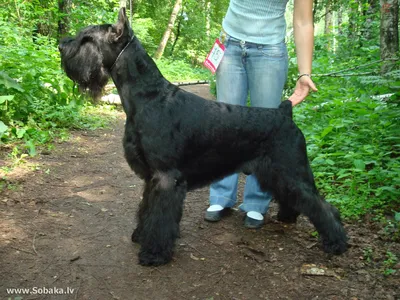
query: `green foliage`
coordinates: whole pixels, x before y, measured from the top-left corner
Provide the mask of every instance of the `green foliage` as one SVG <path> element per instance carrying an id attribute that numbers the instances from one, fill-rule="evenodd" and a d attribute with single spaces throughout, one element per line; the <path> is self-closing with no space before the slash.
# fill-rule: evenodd
<path id="1" fill-rule="evenodd" d="M 97 119 L 89 118 L 84 114 L 91 105 L 85 104 L 83 97 L 74 95 L 72 82 L 61 72 L 59 55 L 57 50 L 55 41 L 46 37 L 38 36 L 35 43 L 25 37 L 30 35 L 30 31 L 20 27 L 14 27 L 0 18 L 0 25 L 3 33 L 0 37 L 0 82 L 0 143 L 18 143 L 24 146 L 15 149 L 18 154 L 22 151 L 32 156 L 37 155 L 36 146 L 50 142 L 61 133 L 61 128 L 67 127 L 80 128 L 88 128 L 101 125 Z"/>
<path id="2" fill-rule="evenodd" d="M 296 121 L 302 129 L 308 141 L 309 153 L 316 179 L 329 200 L 340 206 L 347 217 L 357 217 L 377 208 L 388 209 L 399 205 L 400 193 L 398 188 L 400 181 L 399 145 L 400 147 L 399 130 L 396 120 L 400 112 L 399 106 L 380 102 L 365 96 L 361 102 L 354 98 L 346 99 L 341 98 L 340 91 L 345 92 L 338 86 L 338 95 L 332 99 L 331 92 L 324 99 L 323 105 L 314 111 L 308 104 L 308 109 L 296 113 Z M 318 98 L 324 96 L 322 91 Z"/>
<path id="3" fill-rule="evenodd" d="M 184 61 L 180 60 L 162 59 L 156 61 L 158 67 L 162 73 L 169 81 L 174 82 L 180 82 L 198 80 L 204 80 L 208 77 L 210 72 L 206 69 L 194 66 Z"/>
<path id="4" fill-rule="evenodd" d="M 315 41 L 315 56 L 313 66 L 314 79 L 320 91 L 308 97 L 307 101 L 295 108 L 295 119 L 307 138 L 309 155 L 319 189 L 327 199 L 339 207 L 346 218 L 357 218 L 370 213 L 377 214 L 388 236 L 398 238 L 399 219 L 387 217 L 394 212 L 396 217 L 400 211 L 399 114 L 400 69 L 398 63 L 388 74 L 380 74 L 380 65 L 370 63 L 379 60 L 379 10 L 375 2 L 357 1 L 334 1 L 332 8 L 336 11 L 341 9 L 344 14 L 343 22 L 329 35 L 318 35 Z M 64 139 L 68 136 L 66 128 L 94 128 L 104 125 L 110 114 L 108 107 L 93 107 L 77 94 L 72 82 L 61 72 L 59 54 L 57 50 L 58 21 L 65 17 L 58 9 L 58 1 L 28 1 L 16 0 L 0 7 L 0 25 L 2 32 L 0 39 L 0 143 L 11 144 L 11 159 L 17 163 L 22 162 L 27 155 L 36 155 L 38 146 L 49 145 L 56 138 Z M 200 66 L 221 28 L 222 19 L 228 6 L 229 0 L 203 1 L 185 0 L 162 58 L 156 62 L 166 78 L 174 82 L 210 79 L 213 91 L 215 87 L 214 77 L 206 70 Z M 167 26 L 174 0 L 137 0 L 134 7 L 133 28 L 147 50 L 151 55 L 156 49 Z M 81 28 L 89 24 L 114 23 L 118 12 L 119 1 L 115 0 L 73 2 L 68 15 L 69 34 L 74 34 Z M 296 56 L 293 42 L 289 40 L 288 45 L 290 61 L 288 81 L 285 88 L 286 96 L 290 95 L 296 82 L 297 74 Z M 326 2 L 318 2 L 316 9 L 316 20 L 323 20 Z M 349 70 L 340 72 L 338 77 L 325 76 L 340 70 Z M 394 258 L 388 255 L 388 271 Z M 340 76 L 361 72 L 360 76 Z M 382 98 L 383 93 L 391 95 L 387 98 Z M 368 63 L 367 67 L 354 68 Z"/>
<path id="5" fill-rule="evenodd" d="M 336 74 L 340 77 L 321 76 L 313 78 L 320 91 L 309 96 L 307 101 L 295 110 L 295 119 L 307 138 L 308 151 L 318 186 L 327 199 L 339 207 L 346 218 L 358 218 L 368 213 L 383 213 L 400 208 L 400 164 L 399 160 L 400 150 L 400 130 L 398 126 L 400 110 L 396 89 L 400 80 L 399 71 L 394 71 L 389 74 L 368 76 L 339 76 L 344 74 L 357 72 L 379 74 L 380 64 L 370 64 L 365 68 L 353 70 L 356 66 L 379 60 L 379 53 L 375 46 L 359 48 L 354 56 L 344 56 L 344 50 L 350 46 L 344 42 L 333 52 L 321 46 L 326 44 L 326 36 L 316 37 L 316 51 L 314 65 L 314 73 L 325 74 L 341 70 L 353 69 Z M 373 96 L 393 93 L 389 99 Z M 294 60 L 292 64 L 290 78 L 294 78 Z"/>
<path id="6" fill-rule="evenodd" d="M 369 247 L 363 250 L 363 256 L 364 260 L 368 263 L 371 263 L 374 259 L 374 252 L 372 248 L 370 247 Z"/>
<path id="7" fill-rule="evenodd" d="M 111 24 L 115 23 L 118 14 L 119 6 L 119 0 L 101 0 L 99 1 L 73 1 L 70 13 L 68 17 L 71 21 L 69 25 L 70 25 L 70 34 L 73 35 L 75 34 L 82 28 L 92 24 L 104 24 L 106 23 Z M 54 4 L 55 8 L 58 4 Z"/>
<path id="8" fill-rule="evenodd" d="M 153 53 L 157 48 L 157 42 L 151 34 L 151 32 L 155 30 L 155 25 L 152 19 L 148 18 L 135 18 L 132 23 L 133 23 L 134 28 L 134 32 L 138 37 L 146 50 L 149 53 Z"/>
<path id="9" fill-rule="evenodd" d="M 386 259 L 383 263 L 384 267 L 383 272 L 383 274 L 387 276 L 392 275 L 394 275 L 396 272 L 397 271 L 393 268 L 397 265 L 398 259 L 396 255 L 390 251 L 387 251 L 386 255 Z"/>
<path id="10" fill-rule="evenodd" d="M 368 247 L 363 250 L 363 258 L 366 263 L 370 265 L 374 264 L 378 266 L 381 273 L 386 276 L 394 275 L 397 273 L 396 266 L 398 262 L 398 257 L 394 253 L 389 250 L 386 251 L 386 253 L 379 253 L 375 251 L 372 247 Z"/>
<path id="11" fill-rule="evenodd" d="M 228 6 L 228 0 L 211 1 L 201 1 L 185 0 L 179 13 L 169 41 L 164 52 L 164 57 L 183 60 L 194 65 L 200 65 L 211 47 L 221 28 L 222 18 Z M 175 1 L 165 0 L 153 0 L 149 1 L 137 1 L 133 23 L 133 29 L 137 31 L 137 24 L 136 20 L 145 19 L 151 19 L 153 26 L 148 28 L 148 32 L 153 39 L 153 45 L 144 42 L 146 48 L 152 55 L 157 48 L 163 34 L 167 27 L 169 18 Z"/>
<path id="12" fill-rule="evenodd" d="M 400 212 L 397 212 L 395 210 L 393 216 L 389 215 L 376 218 L 383 228 L 380 233 L 381 233 L 382 238 L 389 241 L 400 241 Z"/>

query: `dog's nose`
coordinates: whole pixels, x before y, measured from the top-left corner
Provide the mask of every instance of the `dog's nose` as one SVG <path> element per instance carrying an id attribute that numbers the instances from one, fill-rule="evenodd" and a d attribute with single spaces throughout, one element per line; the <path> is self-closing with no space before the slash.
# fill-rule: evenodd
<path id="1" fill-rule="evenodd" d="M 62 41 L 58 44 L 58 49 L 61 53 L 64 49 L 65 52 L 66 44 L 66 43 Z"/>
<path id="2" fill-rule="evenodd" d="M 71 41 L 73 40 L 73 39 L 69 37 L 64 37 L 66 38 L 62 38 L 59 42 L 58 47 L 59 51 L 63 50 L 64 49 L 66 44 L 67 44 Z"/>
<path id="3" fill-rule="evenodd" d="M 65 39 L 63 39 L 59 41 L 58 48 L 60 52 L 64 47 L 66 42 Z"/>

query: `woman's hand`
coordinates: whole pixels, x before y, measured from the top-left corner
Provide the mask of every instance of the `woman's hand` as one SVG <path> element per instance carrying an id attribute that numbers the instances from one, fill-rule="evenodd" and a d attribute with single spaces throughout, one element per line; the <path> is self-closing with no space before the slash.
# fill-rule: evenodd
<path id="1" fill-rule="evenodd" d="M 314 83 L 310 77 L 308 76 L 304 76 L 300 77 L 296 84 L 296 85 L 295 89 L 293 93 L 289 98 L 289 99 L 292 103 L 292 107 L 298 104 L 304 100 L 311 90 L 315 92 L 317 91 L 317 89 Z"/>

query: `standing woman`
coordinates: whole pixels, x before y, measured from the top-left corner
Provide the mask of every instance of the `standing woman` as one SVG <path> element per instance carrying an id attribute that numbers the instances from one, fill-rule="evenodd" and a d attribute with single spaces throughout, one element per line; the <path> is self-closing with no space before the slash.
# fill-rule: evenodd
<path id="1" fill-rule="evenodd" d="M 286 30 L 285 13 L 287 0 L 231 0 L 222 25 L 220 40 L 226 47 L 225 54 L 216 72 L 217 101 L 232 104 L 245 106 L 248 93 L 250 94 L 250 101 L 252 107 L 277 108 L 280 104 L 284 86 L 288 73 L 288 55 L 285 40 Z M 294 106 L 299 103 L 308 95 L 310 90 L 317 90 L 311 78 L 311 71 L 314 42 L 313 13 L 313 0 L 294 0 L 293 25 L 299 75 L 294 92 L 289 98 Z M 243 203 L 238 207 L 246 213 L 245 226 L 249 228 L 260 228 L 264 223 L 264 216 L 268 209 L 272 195 L 261 191 L 255 176 L 249 175 L 246 180 Z M 205 220 L 212 222 L 219 221 L 229 209 L 236 204 L 237 198 L 238 174 L 234 174 L 212 184 L 210 190 L 210 206 L 205 213 Z"/>

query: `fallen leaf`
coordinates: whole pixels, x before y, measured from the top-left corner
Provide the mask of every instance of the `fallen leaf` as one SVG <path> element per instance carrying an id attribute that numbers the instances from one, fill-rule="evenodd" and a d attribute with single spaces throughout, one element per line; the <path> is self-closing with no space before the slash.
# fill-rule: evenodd
<path id="1" fill-rule="evenodd" d="M 326 267 L 322 265 L 308 264 L 303 264 L 300 271 L 302 275 L 315 276 L 322 276 L 335 277 L 339 279 L 340 279 L 340 276 L 337 275 L 334 270 L 331 270 Z"/>
<path id="2" fill-rule="evenodd" d="M 191 259 L 198 261 L 200 259 L 191 253 L 190 256 Z"/>

